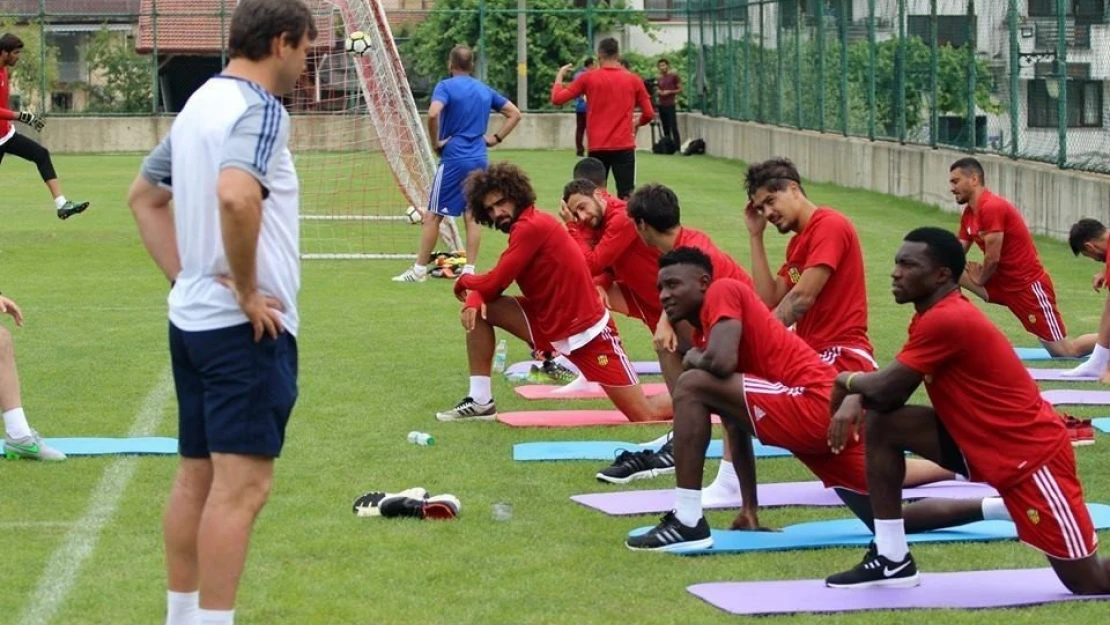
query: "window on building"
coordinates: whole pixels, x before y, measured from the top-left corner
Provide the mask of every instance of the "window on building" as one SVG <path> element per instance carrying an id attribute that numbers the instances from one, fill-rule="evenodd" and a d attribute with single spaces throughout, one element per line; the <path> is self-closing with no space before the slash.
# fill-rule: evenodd
<path id="1" fill-rule="evenodd" d="M 1103 126 L 1103 81 L 1068 79 L 1066 89 L 1067 124 L 1068 128 L 1099 128 Z M 1028 82 L 1028 116 L 1027 125 L 1031 128 L 1058 128 L 1058 98 L 1051 97 L 1053 91 L 1058 95 L 1058 90 L 1050 89 L 1050 79 L 1036 79 Z"/>
<path id="2" fill-rule="evenodd" d="M 1102 22 L 1105 14 L 1105 0 L 1065 0 L 1065 14 L 1087 21 Z M 1029 17 L 1056 17 L 1057 0 L 1028 0 L 1029 12 Z"/>
<path id="3" fill-rule="evenodd" d="M 969 19 L 967 15 L 937 15 L 937 46 L 949 45 L 955 47 L 959 47 L 968 43 L 977 25 L 977 21 L 974 17 Z M 931 40 L 930 15 L 910 15 L 907 20 L 907 34 L 912 37 L 916 36 L 928 44 Z"/>
<path id="4" fill-rule="evenodd" d="M 645 0 L 644 7 L 648 14 L 649 20 L 656 21 L 666 21 L 676 19 L 685 19 L 688 0 Z"/>

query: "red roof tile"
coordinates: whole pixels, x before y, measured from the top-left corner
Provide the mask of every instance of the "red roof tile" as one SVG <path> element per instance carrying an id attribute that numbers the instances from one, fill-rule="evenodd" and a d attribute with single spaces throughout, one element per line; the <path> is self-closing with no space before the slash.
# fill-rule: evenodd
<path id="1" fill-rule="evenodd" d="M 45 13 L 51 21 L 64 23 L 71 21 L 104 21 L 104 16 L 120 16 L 112 21 L 132 21 L 131 16 L 139 12 L 140 0 L 45 0 Z M 0 0 L 0 15 L 38 16 L 41 9 L 40 0 Z"/>

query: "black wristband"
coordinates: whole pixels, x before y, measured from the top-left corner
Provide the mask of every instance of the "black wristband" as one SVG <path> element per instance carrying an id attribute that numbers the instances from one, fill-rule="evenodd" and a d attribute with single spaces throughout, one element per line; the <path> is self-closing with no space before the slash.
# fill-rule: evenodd
<path id="1" fill-rule="evenodd" d="M 494 136 L 497 141 L 497 144 L 500 144 L 503 140 L 499 135 L 495 133 Z"/>

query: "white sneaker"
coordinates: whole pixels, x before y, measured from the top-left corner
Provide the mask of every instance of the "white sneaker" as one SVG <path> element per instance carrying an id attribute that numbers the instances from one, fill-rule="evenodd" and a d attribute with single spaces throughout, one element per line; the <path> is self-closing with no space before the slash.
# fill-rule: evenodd
<path id="1" fill-rule="evenodd" d="M 395 494 L 382 491 L 371 491 L 359 496 L 355 501 L 353 505 L 353 512 L 360 517 L 369 517 L 380 516 L 380 510 L 379 506 L 382 501 L 387 498 L 400 496 L 415 499 L 423 499 L 427 498 L 428 493 L 425 488 L 418 487 L 414 487 Z"/>
<path id="2" fill-rule="evenodd" d="M 392 278 L 392 281 L 406 283 L 421 283 L 426 281 L 427 277 L 427 272 L 418 275 L 414 268 L 411 267 L 401 274 Z"/>
<path id="3" fill-rule="evenodd" d="M 36 431 L 32 430 L 30 435 L 19 439 L 5 438 L 3 447 L 4 455 L 10 459 L 22 458 L 49 461 L 63 461 L 67 459 L 65 454 L 46 445 L 41 437 Z"/>
<path id="4" fill-rule="evenodd" d="M 491 421 L 496 419 L 497 413 L 495 403 L 492 399 L 487 403 L 479 403 L 470 397 L 466 397 L 452 410 L 437 413 L 436 417 L 438 421 L 444 422 L 457 421 Z"/>

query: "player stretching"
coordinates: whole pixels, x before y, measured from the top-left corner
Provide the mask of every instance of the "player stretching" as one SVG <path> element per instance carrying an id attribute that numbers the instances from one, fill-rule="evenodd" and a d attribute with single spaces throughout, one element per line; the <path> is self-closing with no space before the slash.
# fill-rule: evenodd
<path id="1" fill-rule="evenodd" d="M 466 264 L 461 273 L 474 273 L 480 245 L 481 231 L 466 211 L 463 183 L 470 171 L 485 169 L 488 165 L 487 148 L 500 144 L 512 131 L 521 119 L 521 113 L 515 105 L 483 83 L 470 75 L 474 68 L 472 51 L 467 46 L 456 46 L 451 50 L 448 68 L 452 76 L 438 83 L 434 89 L 428 113 L 428 133 L 440 158 L 429 200 L 429 211 L 424 216 L 419 249 L 415 265 L 392 279 L 396 282 L 424 282 L 427 277 L 427 269 L 443 218 L 464 216 L 466 235 Z M 486 134 L 490 110 L 499 112 L 505 119 L 500 129 L 491 135 Z"/>
<path id="2" fill-rule="evenodd" d="M 955 235 L 939 228 L 922 228 L 909 232 L 897 254 L 892 275 L 894 299 L 898 304 L 913 303 L 916 312 L 909 326 L 908 339 L 894 362 L 877 372 L 838 375 L 832 405 L 834 409 L 844 399 L 830 426 L 830 444 L 836 449 L 851 442 L 850 432 L 860 424 L 859 401 L 866 409 L 867 475 L 876 527 L 876 547 L 856 567 L 826 579 L 831 587 L 914 586 L 919 583 L 918 571 L 907 546 L 899 489 L 905 470 L 905 452 L 910 452 L 995 487 L 1015 524 L 1019 540 L 1045 553 L 1063 584 L 1075 594 L 1110 593 L 1110 563 L 1100 561 L 1096 554 L 1097 537 L 1085 503 L 1067 430 L 1050 404 L 1046 403 L 1003 333 L 960 293 L 958 281 L 965 269 L 965 253 Z M 933 407 L 905 403 L 923 381 Z"/>
<path id="3" fill-rule="evenodd" d="M 951 190 L 957 202 L 966 205 L 961 218 L 959 237 L 966 252 L 974 242 L 984 254 L 983 264 L 968 261 L 965 273 L 959 280 L 961 286 L 970 290 L 986 301 L 1008 307 L 1029 333 L 1034 334 L 1053 357 L 1082 357 L 1091 353 L 1096 343 L 1097 334 L 1087 334 L 1071 340 L 1067 337 L 1065 325 L 1058 311 L 1052 280 L 1041 264 L 1030 232 L 1022 216 L 1007 200 L 990 192 L 985 186 L 984 169 L 975 158 L 961 158 L 950 166 Z"/>
<path id="4" fill-rule="evenodd" d="M 612 38 L 604 38 L 598 44 L 598 68 L 580 75 L 567 87 L 563 86 L 564 75 L 575 67 L 571 64 L 561 67 L 556 74 L 551 94 L 551 104 L 562 105 L 584 94 L 588 101 L 587 132 L 589 156 L 599 159 L 605 165 L 606 175 L 612 171 L 619 199 L 627 199 L 635 186 L 635 173 L 636 129 L 651 122 L 654 116 L 654 111 L 643 80 L 621 66 L 618 42 Z M 638 120 L 633 121 L 634 109 L 638 106 L 641 112 Z"/>
<path id="5" fill-rule="evenodd" d="M 29 426 L 22 405 L 19 382 L 14 353 L 14 342 L 9 331 L 0 325 L 0 410 L 3 420 L 5 432 L 3 450 L 5 457 L 58 461 L 67 459 L 64 454 L 46 445 L 38 433 Z M 22 312 L 15 302 L 10 299 L 0 295 L 0 314 L 9 314 L 19 328 L 24 324 Z"/>
<path id="6" fill-rule="evenodd" d="M 689 322 L 695 327 L 694 346 L 686 354 L 674 397 L 674 451 L 676 463 L 676 509 L 664 516 L 660 524 L 643 535 L 628 538 L 626 544 L 634 550 L 683 551 L 712 547 L 711 532 L 703 516 L 702 473 L 711 431 L 711 413 L 720 415 L 737 462 L 743 506 L 732 525 L 733 529 L 759 530 L 756 466 L 750 438 L 788 449 L 843 500 L 864 523 L 872 527 L 863 442 L 853 438 L 837 455 L 829 447 L 829 401 L 835 370 L 804 342 L 773 317 L 750 286 L 732 279 L 713 279 L 714 268 L 708 256 L 692 248 L 679 248 L 661 257 L 658 281 L 661 301 L 669 318 Z M 926 499 L 907 507 L 910 531 L 924 531 L 980 520 L 1002 508 L 999 501 Z"/>
<path id="7" fill-rule="evenodd" d="M 567 357 L 587 379 L 601 385 L 614 405 L 632 421 L 657 421 L 671 418 L 670 396 L 645 397 L 608 313 L 597 296 L 583 254 L 556 218 L 534 207 L 536 196 L 527 175 L 510 163 L 498 163 L 468 176 L 466 189 L 468 208 L 476 222 L 509 234 L 508 246 L 490 273 L 462 275 L 455 283 L 455 294 L 466 301 L 460 317 L 466 334 L 470 374 L 470 389 L 467 397 L 451 410 L 436 415 L 440 421 L 495 419 L 496 413 L 490 377 L 494 346 L 494 327 L 498 327 L 529 343 L 534 349 L 558 351 Z M 516 298 L 502 293 L 515 281 L 522 294 Z"/>
<path id="8" fill-rule="evenodd" d="M 41 176 L 54 200 L 58 218 L 64 220 L 74 215 L 84 212 L 89 206 L 88 202 L 75 203 L 67 200 L 63 194 L 48 150 L 29 138 L 17 133 L 11 121 L 18 121 L 28 125 L 38 131 L 42 131 L 46 122 L 29 111 L 18 112 L 9 110 L 10 82 L 9 68 L 17 65 L 24 46 L 23 41 L 14 34 L 8 33 L 0 37 L 0 163 L 7 153 L 35 163 Z"/>

